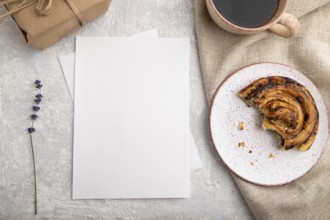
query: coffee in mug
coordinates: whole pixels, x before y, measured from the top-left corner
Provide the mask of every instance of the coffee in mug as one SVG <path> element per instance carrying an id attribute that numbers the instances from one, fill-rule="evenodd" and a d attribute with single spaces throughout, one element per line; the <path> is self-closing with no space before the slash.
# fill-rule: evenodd
<path id="1" fill-rule="evenodd" d="M 261 26 L 265 24 L 270 21 L 275 14 L 278 8 L 279 4 L 279 0 L 212 0 L 214 5 L 221 15 L 230 22 L 238 26 L 249 28 L 256 28 Z"/>
<path id="2" fill-rule="evenodd" d="M 215 22 L 224 29 L 230 32 L 238 34 L 251 34 L 260 32 L 266 30 L 270 30 L 280 36 L 285 37 L 290 37 L 294 35 L 298 32 L 300 25 L 298 19 L 294 16 L 285 12 L 289 0 L 206 0 L 207 9 Z"/>

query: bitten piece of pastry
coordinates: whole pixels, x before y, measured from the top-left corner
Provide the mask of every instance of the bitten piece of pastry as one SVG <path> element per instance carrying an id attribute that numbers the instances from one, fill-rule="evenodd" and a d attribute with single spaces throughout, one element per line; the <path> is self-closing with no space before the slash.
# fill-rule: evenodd
<path id="1" fill-rule="evenodd" d="M 290 78 L 278 76 L 272 76 L 270 77 L 260 78 L 241 90 L 237 95 L 247 103 L 259 109 L 263 115 L 263 128 L 266 129 L 275 131 L 279 136 L 280 140 L 280 147 L 287 150 L 292 148 L 296 148 L 302 151 L 306 151 L 310 148 L 314 141 L 318 130 L 319 120 L 319 114 L 314 99 L 308 90 L 303 86 Z"/>

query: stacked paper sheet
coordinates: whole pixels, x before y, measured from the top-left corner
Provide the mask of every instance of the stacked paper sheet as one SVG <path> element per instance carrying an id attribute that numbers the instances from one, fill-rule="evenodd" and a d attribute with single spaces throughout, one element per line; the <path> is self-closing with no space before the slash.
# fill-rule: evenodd
<path id="1" fill-rule="evenodd" d="M 61 62 L 71 93 L 75 84 L 74 149 L 73 178 L 73 198 L 78 199 L 103 198 L 179 198 L 190 197 L 190 167 L 201 168 L 200 161 L 189 130 L 189 39 L 169 39 L 151 37 L 153 32 L 147 32 L 150 37 L 119 38 L 95 37 L 78 37 L 76 44 L 76 66 L 73 60 L 74 54 L 59 58 Z M 190 166 L 190 158 L 193 162 Z M 190 148 L 194 150 L 191 154 Z"/>

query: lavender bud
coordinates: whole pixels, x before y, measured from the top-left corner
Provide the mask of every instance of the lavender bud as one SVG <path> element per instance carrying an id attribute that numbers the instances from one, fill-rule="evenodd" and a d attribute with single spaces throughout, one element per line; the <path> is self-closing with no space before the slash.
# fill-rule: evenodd
<path id="1" fill-rule="evenodd" d="M 33 111 L 39 111 L 40 109 L 40 107 L 38 106 L 33 106 Z"/>
<path id="2" fill-rule="evenodd" d="M 30 115 L 32 120 L 36 120 L 38 117 L 38 115 L 34 114 L 32 114 Z"/>
<path id="3" fill-rule="evenodd" d="M 38 93 L 35 97 L 39 99 L 41 99 L 43 97 L 42 94 Z"/>
<path id="4" fill-rule="evenodd" d="M 37 104 L 38 104 L 42 101 L 41 100 L 40 98 L 36 98 L 35 100 L 34 98 L 34 102 Z"/>
<path id="5" fill-rule="evenodd" d="M 36 131 L 36 129 L 32 127 L 29 127 L 28 130 L 29 133 L 32 133 Z"/>
<path id="6" fill-rule="evenodd" d="M 37 85 L 41 84 L 41 81 L 39 80 L 37 80 L 33 83 L 35 83 L 35 85 Z"/>

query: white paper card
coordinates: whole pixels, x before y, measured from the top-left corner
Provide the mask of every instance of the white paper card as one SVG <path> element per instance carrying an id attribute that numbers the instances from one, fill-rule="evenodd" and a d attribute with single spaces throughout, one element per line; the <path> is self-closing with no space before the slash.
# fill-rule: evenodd
<path id="1" fill-rule="evenodd" d="M 63 71 L 64 76 L 66 80 L 69 91 L 73 101 L 74 101 L 74 90 L 75 62 L 75 53 L 70 53 L 70 54 L 59 56 L 59 60 Z M 202 165 L 198 151 L 193 139 L 193 137 L 191 137 L 191 156 L 190 160 L 191 166 L 191 170 L 197 170 L 203 167 L 202 166 Z M 152 30 L 147 31 L 136 34 L 131 36 L 132 37 L 147 37 L 156 38 L 158 37 L 158 33 L 156 29 L 152 29 Z"/>
<path id="2" fill-rule="evenodd" d="M 189 63 L 189 39 L 107 38 L 93 37 L 78 37 L 76 41 L 76 61 L 74 131 L 73 190 L 73 199 L 110 198 L 184 198 L 190 196 L 190 146 L 191 136 L 187 130 L 189 122 Z"/>
<path id="3" fill-rule="evenodd" d="M 74 99 L 74 90 L 75 80 L 74 82 L 75 76 L 75 53 L 70 53 L 70 54 L 59 56 L 60 63 L 64 74 L 69 91 L 72 98 L 73 101 Z M 157 29 L 153 29 L 143 32 L 130 36 L 131 37 L 143 37 L 158 38 L 158 34 Z"/>
<path id="4" fill-rule="evenodd" d="M 58 57 L 61 65 L 62 71 L 64 75 L 72 100 L 74 101 L 74 94 L 75 76 L 75 53 L 69 53 L 71 54 L 63 55 Z"/>

